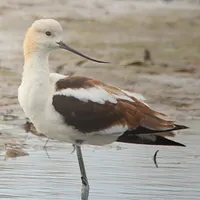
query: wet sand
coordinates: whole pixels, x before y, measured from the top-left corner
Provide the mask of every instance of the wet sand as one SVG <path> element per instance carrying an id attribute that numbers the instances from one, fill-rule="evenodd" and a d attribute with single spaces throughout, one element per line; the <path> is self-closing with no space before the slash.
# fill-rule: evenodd
<path id="1" fill-rule="evenodd" d="M 1 47 L 0 56 L 0 146 L 2 158 L 0 174 L 2 183 L 0 187 L 0 198 L 10 199 L 14 198 L 21 199 L 59 199 L 67 199 L 79 198 L 80 192 L 80 184 L 79 173 L 75 155 L 70 153 L 72 149 L 71 145 L 50 141 L 47 148 L 50 155 L 50 160 L 43 149 L 46 139 L 30 135 L 26 140 L 26 133 L 23 126 L 26 121 L 25 116 L 18 104 L 17 97 L 17 91 L 20 81 L 23 63 L 22 48 L 23 37 L 27 29 L 34 20 L 44 17 L 56 18 L 63 26 L 65 31 L 64 39 L 68 44 L 90 56 L 112 62 L 112 65 L 100 65 L 85 60 L 70 53 L 59 51 L 52 53 L 50 59 L 51 71 L 67 74 L 90 76 L 128 89 L 132 89 L 143 94 L 147 99 L 147 103 L 157 110 L 168 114 L 179 122 L 188 125 L 192 129 L 177 133 L 175 140 L 187 144 L 187 148 L 168 148 L 115 144 L 104 147 L 85 146 L 83 151 L 91 185 L 91 199 L 169 199 L 198 199 L 200 192 L 199 147 L 200 93 L 200 11 L 198 6 L 177 6 L 158 4 L 135 4 L 119 3 L 95 1 L 83 5 L 78 1 L 63 1 L 53 1 L 51 5 L 46 0 L 30 3 L 22 0 L 18 1 L 11 0 L 8 2 L 4 0 L 0 6 L 0 43 Z M 30 155 L 4 160 L 5 152 L 5 144 L 13 145 Z M 160 150 L 158 154 L 158 164 L 160 168 L 156 169 L 151 159 L 156 149 Z M 145 48 L 150 51 L 153 62 L 144 62 L 143 57 Z"/>

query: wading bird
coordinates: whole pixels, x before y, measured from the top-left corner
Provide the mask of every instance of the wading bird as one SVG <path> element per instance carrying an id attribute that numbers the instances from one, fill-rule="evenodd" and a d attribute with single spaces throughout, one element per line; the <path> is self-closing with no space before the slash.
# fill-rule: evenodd
<path id="1" fill-rule="evenodd" d="M 85 170 L 81 149 L 81 145 L 85 144 L 98 145 L 105 145 L 116 141 L 126 143 L 136 143 L 158 145 L 184 146 L 184 145 L 166 138 L 162 136 L 162 133 L 186 128 L 186 126 L 174 124 L 174 121 L 164 120 L 165 115 L 153 110 L 145 103 L 142 95 L 109 85 L 103 82 L 86 77 L 76 76 L 67 77 L 63 75 L 49 72 L 48 56 L 51 51 L 59 49 L 65 49 L 92 61 L 102 63 L 106 62 L 93 59 L 77 51 L 65 44 L 62 40 L 63 29 L 59 23 L 52 19 L 42 19 L 34 22 L 27 32 L 24 41 L 24 63 L 22 81 L 18 91 L 18 97 L 20 105 L 27 116 L 35 126 L 37 130 L 50 138 L 64 142 L 71 143 L 75 146 L 80 167 L 82 184 L 82 200 L 88 199 L 89 191 L 89 186 Z"/>

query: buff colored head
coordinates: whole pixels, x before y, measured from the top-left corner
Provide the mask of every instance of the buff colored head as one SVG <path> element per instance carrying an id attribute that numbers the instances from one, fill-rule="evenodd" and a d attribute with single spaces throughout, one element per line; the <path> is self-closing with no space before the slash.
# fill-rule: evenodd
<path id="1" fill-rule="evenodd" d="M 63 31 L 63 30 L 61 26 L 56 20 L 50 19 L 42 19 L 34 22 L 30 28 L 28 30 L 25 37 L 24 44 L 24 54 L 25 58 L 27 58 L 31 56 L 33 54 L 38 52 L 42 52 L 46 53 L 58 48 L 59 47 L 58 43 L 59 41 L 60 43 Z"/>
<path id="2" fill-rule="evenodd" d="M 63 29 L 59 22 L 53 19 L 42 19 L 34 22 L 30 28 L 28 30 L 25 37 L 24 44 L 24 54 L 25 60 L 27 60 L 34 54 L 39 54 L 40 56 L 43 54 L 47 54 L 53 50 L 55 50 L 59 48 L 67 50 L 72 52 L 87 59 L 97 62 L 102 63 L 109 63 L 107 62 L 101 61 L 94 59 L 91 58 L 81 53 L 70 47 L 63 42 L 62 41 L 62 37 Z"/>

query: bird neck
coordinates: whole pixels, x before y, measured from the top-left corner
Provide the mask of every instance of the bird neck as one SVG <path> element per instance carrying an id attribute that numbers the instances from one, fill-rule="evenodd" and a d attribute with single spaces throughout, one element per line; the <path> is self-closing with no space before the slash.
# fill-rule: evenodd
<path id="1" fill-rule="evenodd" d="M 48 52 L 40 51 L 38 52 L 33 52 L 29 55 L 24 56 L 24 74 L 28 73 L 29 74 L 31 73 L 36 75 L 37 73 L 39 76 L 47 74 L 45 75 L 49 76 L 49 64 L 48 60 L 49 54 Z"/>
<path id="2" fill-rule="evenodd" d="M 19 97 L 21 104 L 23 107 L 26 113 L 32 121 L 33 120 L 39 115 L 43 116 L 44 109 L 47 102 L 52 89 L 51 86 L 49 78 L 48 57 L 48 53 L 43 54 L 40 52 L 35 52 L 31 54 L 31 56 L 27 59 L 25 58 L 24 68 L 22 76 L 22 80 L 19 91 Z"/>

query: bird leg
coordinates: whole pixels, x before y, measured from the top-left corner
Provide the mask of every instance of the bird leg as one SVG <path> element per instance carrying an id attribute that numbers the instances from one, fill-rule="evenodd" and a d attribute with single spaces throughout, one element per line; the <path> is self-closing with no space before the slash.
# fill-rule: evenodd
<path id="1" fill-rule="evenodd" d="M 84 200 L 88 200 L 89 194 L 89 185 L 86 173 L 83 159 L 82 154 L 81 147 L 78 145 L 75 146 L 76 149 L 78 161 L 79 162 L 79 166 L 81 174 L 82 187 L 81 194 L 81 199 Z"/>
<path id="2" fill-rule="evenodd" d="M 50 138 L 48 138 L 45 143 L 43 147 L 44 148 L 46 148 L 46 146 Z"/>
<path id="3" fill-rule="evenodd" d="M 72 144 L 73 149 L 71 153 L 72 155 L 74 153 L 76 149 L 76 145 L 74 144 Z"/>

